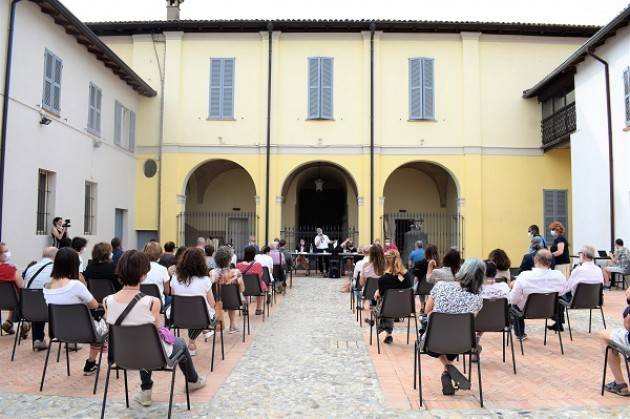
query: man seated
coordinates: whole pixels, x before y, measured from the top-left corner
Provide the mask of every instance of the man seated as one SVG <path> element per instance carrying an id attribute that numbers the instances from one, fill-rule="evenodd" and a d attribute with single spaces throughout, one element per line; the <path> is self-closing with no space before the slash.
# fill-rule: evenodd
<path id="1" fill-rule="evenodd" d="M 608 365 L 614 377 L 614 381 L 608 383 L 605 387 L 606 391 L 623 396 L 630 396 L 630 392 L 624 378 L 621 367 L 621 360 L 619 351 L 608 347 L 607 346 L 610 341 L 618 347 L 626 351 L 630 351 L 630 305 L 623 311 L 623 327 L 610 331 L 603 331 L 601 335 L 608 354 Z M 628 298 L 630 299 L 630 295 L 627 293 Z"/>
<path id="2" fill-rule="evenodd" d="M 524 309 L 528 296 L 535 293 L 545 293 L 556 292 L 560 295 L 564 294 L 566 290 L 566 280 L 563 274 L 559 271 L 550 269 L 553 259 L 551 252 L 546 249 L 541 249 L 536 254 L 534 258 L 534 268 L 530 271 L 526 271 L 520 274 L 516 280 L 511 283 L 512 288 L 508 296 L 509 302 L 522 310 Z M 526 339 L 524 320 L 523 318 L 516 318 L 516 336 L 521 339 Z"/>
<path id="3" fill-rule="evenodd" d="M 620 273 L 622 274 L 630 272 L 630 250 L 624 246 L 624 241 L 619 238 L 615 240 L 615 249 L 611 257 L 610 265 L 605 267 L 603 272 L 604 274 L 604 280 L 606 288 L 610 288 L 611 282 L 611 277 L 613 273 Z"/>

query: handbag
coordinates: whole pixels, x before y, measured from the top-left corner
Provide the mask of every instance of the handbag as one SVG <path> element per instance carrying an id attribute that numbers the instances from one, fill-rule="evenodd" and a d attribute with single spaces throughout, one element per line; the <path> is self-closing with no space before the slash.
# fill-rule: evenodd
<path id="1" fill-rule="evenodd" d="M 174 344 L 176 339 L 172 332 L 167 328 L 163 326 L 162 326 L 158 328 L 158 333 L 162 341 L 167 344 L 172 345 Z"/>

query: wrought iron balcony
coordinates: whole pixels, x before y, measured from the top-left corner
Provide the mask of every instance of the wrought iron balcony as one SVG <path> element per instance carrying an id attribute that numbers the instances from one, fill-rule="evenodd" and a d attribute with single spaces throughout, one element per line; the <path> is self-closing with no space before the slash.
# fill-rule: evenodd
<path id="1" fill-rule="evenodd" d="M 543 148 L 551 148 L 563 142 L 568 139 L 570 134 L 576 130 L 576 116 L 575 103 L 570 103 L 546 118 L 542 120 L 541 124 Z"/>

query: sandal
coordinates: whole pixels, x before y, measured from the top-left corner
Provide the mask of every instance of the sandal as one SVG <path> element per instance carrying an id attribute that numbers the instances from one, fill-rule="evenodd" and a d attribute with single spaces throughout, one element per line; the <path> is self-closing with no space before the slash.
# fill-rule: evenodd
<path id="1" fill-rule="evenodd" d="M 469 380 L 453 365 L 447 365 L 447 371 L 452 379 L 457 385 L 459 389 L 464 390 L 470 390 L 471 384 Z"/>
<path id="2" fill-rule="evenodd" d="M 630 392 L 628 389 L 628 385 L 624 383 L 620 384 L 617 383 L 613 381 L 614 382 L 608 383 L 605 387 L 606 391 L 622 396 L 626 397 L 630 396 Z"/>
<path id="3" fill-rule="evenodd" d="M 255 314 L 256 315 L 261 315 L 265 312 L 261 309 L 256 309 Z"/>
<path id="4" fill-rule="evenodd" d="M 455 388 L 453 387 L 450 375 L 445 371 L 446 372 L 443 372 L 441 376 L 442 390 L 443 395 L 454 395 L 455 393 Z"/>

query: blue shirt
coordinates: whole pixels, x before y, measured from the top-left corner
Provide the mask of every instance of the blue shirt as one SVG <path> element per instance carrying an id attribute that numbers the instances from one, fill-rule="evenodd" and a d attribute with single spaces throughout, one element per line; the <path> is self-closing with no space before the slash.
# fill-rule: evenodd
<path id="1" fill-rule="evenodd" d="M 417 248 L 411 252 L 409 256 L 409 260 L 411 260 L 414 264 L 418 262 L 420 262 L 425 259 L 425 250 L 422 248 Z"/>

